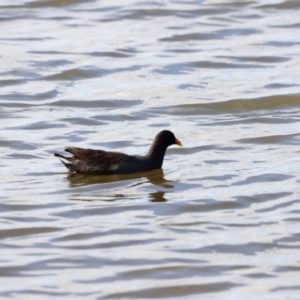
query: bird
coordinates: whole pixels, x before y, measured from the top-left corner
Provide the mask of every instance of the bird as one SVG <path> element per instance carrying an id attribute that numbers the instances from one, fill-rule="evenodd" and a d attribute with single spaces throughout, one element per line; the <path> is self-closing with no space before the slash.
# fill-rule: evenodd
<path id="1" fill-rule="evenodd" d="M 55 152 L 54 156 L 58 157 L 71 173 L 79 173 L 89 175 L 105 175 L 128 174 L 140 172 L 145 172 L 160 168 L 162 167 L 166 149 L 170 146 L 174 144 L 182 147 L 181 143 L 170 130 L 163 130 L 156 135 L 147 154 L 143 156 L 141 155 L 130 155 L 119 152 L 111 152 L 102 150 L 86 149 L 69 146 L 65 147 L 65 151 L 70 153 L 74 156 L 67 157 Z"/>

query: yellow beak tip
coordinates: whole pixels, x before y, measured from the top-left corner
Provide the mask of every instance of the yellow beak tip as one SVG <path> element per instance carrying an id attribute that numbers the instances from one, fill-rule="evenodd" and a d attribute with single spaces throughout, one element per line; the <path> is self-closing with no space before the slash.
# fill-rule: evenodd
<path id="1" fill-rule="evenodd" d="M 182 147 L 183 146 L 181 142 L 177 139 L 175 139 L 175 144 Z"/>

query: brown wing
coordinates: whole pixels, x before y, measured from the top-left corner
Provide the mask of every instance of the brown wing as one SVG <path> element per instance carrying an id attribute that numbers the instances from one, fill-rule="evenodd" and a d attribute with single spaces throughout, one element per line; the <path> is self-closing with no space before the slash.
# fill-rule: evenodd
<path id="1" fill-rule="evenodd" d="M 75 156 L 71 158 L 73 162 L 80 160 L 86 167 L 90 166 L 94 168 L 95 167 L 98 169 L 106 170 L 110 168 L 115 165 L 119 165 L 121 163 L 129 161 L 132 159 L 132 156 L 123 153 L 115 152 L 109 152 L 101 150 L 86 149 L 73 147 L 66 147 L 65 151 L 67 151 Z"/>

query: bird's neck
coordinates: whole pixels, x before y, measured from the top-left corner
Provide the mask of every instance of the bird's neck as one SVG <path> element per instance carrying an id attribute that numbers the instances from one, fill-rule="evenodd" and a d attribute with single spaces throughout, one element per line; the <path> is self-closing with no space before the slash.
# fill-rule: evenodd
<path id="1" fill-rule="evenodd" d="M 156 163 L 157 163 L 158 167 L 161 167 L 163 163 L 164 156 L 166 151 L 166 148 L 164 147 L 156 141 L 154 141 L 151 146 L 147 154 L 148 157 Z"/>

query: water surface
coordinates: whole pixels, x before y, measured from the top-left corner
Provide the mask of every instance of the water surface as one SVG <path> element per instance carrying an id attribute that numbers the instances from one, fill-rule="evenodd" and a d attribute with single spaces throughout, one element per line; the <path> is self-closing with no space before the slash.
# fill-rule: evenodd
<path id="1" fill-rule="evenodd" d="M 29 299 L 164 299 L 298 299 L 300 262 L 299 190 L 300 96 L 299 92 L 300 40 L 299 22 L 300 4 L 296 1 L 126 1 L 85 1 L 81 0 L 9 1 L 2 0 L 1 4 L 0 61 L 1 150 L 0 237 L 1 248 L 0 271 L 1 281 L 0 298 Z M 169 148 L 162 170 L 119 176 L 102 176 L 68 175 L 63 165 L 53 156 L 53 152 L 62 152 L 65 145 L 120 151 L 133 154 L 145 154 L 155 134 L 164 129 L 172 130 L 185 146 Z"/>

